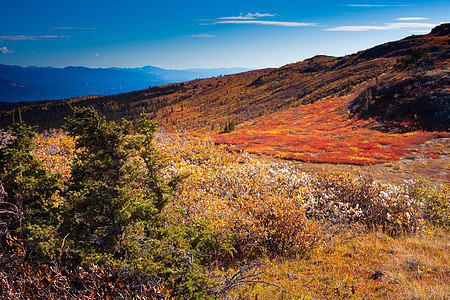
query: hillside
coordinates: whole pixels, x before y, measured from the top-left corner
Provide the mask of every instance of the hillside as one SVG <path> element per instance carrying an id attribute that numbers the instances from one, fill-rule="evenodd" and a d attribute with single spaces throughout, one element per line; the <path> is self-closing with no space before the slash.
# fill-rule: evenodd
<path id="1" fill-rule="evenodd" d="M 292 161 L 268 162 L 244 153 L 233 153 L 207 139 L 183 135 L 167 135 L 158 131 L 145 120 L 139 119 L 133 124 L 108 122 L 89 108 L 76 109 L 66 131 L 56 130 L 34 136 L 33 129 L 17 122 L 11 133 L 0 132 L 0 187 L 2 191 L 0 234 L 0 299 L 260 299 L 449 299 L 450 255 L 448 247 L 450 224 L 450 185 L 443 183 L 435 187 L 423 178 L 395 183 L 375 179 L 371 173 L 324 171 L 311 173 Z M 169 160 L 161 162 L 161 153 Z"/>
<path id="2" fill-rule="evenodd" d="M 109 119 L 135 118 L 143 108 L 163 127 L 170 130 L 181 129 L 199 133 L 213 133 L 217 142 L 235 144 L 240 149 L 306 161 L 363 164 L 371 164 L 395 160 L 413 151 L 416 146 L 436 137 L 446 137 L 449 126 L 449 91 L 450 24 L 444 24 L 435 28 L 430 34 L 413 36 L 343 57 L 318 56 L 276 69 L 266 69 L 219 77 L 161 86 L 124 94 L 100 97 L 89 97 L 60 101 L 37 103 L 21 107 L 22 118 L 31 124 L 39 124 L 41 128 L 58 127 L 71 110 L 69 105 L 94 107 Z M 11 123 L 11 111 L 2 111 L 0 118 L 2 128 Z M 237 124 L 233 133 L 223 133 L 225 125 L 231 123 Z M 437 152 L 435 157 L 446 153 Z M 432 131 L 445 132 L 440 134 Z M 424 153 L 430 156 L 434 153 Z"/>

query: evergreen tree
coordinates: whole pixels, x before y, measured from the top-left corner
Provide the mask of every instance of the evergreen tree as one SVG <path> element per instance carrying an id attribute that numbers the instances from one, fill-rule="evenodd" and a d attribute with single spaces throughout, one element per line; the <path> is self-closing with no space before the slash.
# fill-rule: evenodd
<path id="1" fill-rule="evenodd" d="M 47 174 L 43 167 L 42 162 L 33 156 L 31 152 L 34 148 L 33 140 L 37 127 L 30 127 L 21 121 L 9 127 L 13 139 L 4 148 L 0 149 L 0 181 L 2 188 L 0 203 L 0 238 L 3 245 L 5 245 L 5 239 L 10 236 L 25 240 L 27 255 L 30 260 L 41 260 L 51 255 L 55 255 L 54 247 L 56 229 L 59 221 L 58 209 L 51 197 L 60 189 L 56 178 Z"/>
<path id="2" fill-rule="evenodd" d="M 204 252 L 220 250 L 221 245 L 217 241 L 218 232 L 211 231 L 201 224 L 193 224 L 189 228 L 170 223 L 170 219 L 164 214 L 164 208 L 171 197 L 171 189 L 185 176 L 179 175 L 165 181 L 159 171 L 167 165 L 167 161 L 154 145 L 153 140 L 157 125 L 147 119 L 144 113 L 140 119 L 131 122 L 123 120 L 119 123 L 109 122 L 92 109 L 86 108 L 74 108 L 74 115 L 67 120 L 66 128 L 71 136 L 76 138 L 76 156 L 72 168 L 72 175 L 67 192 L 67 212 L 63 226 L 64 234 L 69 234 L 68 241 L 80 260 L 102 264 L 106 266 L 120 267 L 133 283 L 140 282 L 155 288 L 158 282 L 176 286 L 173 294 L 190 298 L 204 297 L 208 283 L 202 272 L 195 255 Z"/>

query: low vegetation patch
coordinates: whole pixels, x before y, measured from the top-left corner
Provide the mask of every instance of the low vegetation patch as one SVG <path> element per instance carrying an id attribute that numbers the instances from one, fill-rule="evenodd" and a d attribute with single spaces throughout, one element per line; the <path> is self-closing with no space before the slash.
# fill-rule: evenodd
<path id="1" fill-rule="evenodd" d="M 369 173 L 325 172 L 306 174 L 293 164 L 263 162 L 245 153 L 234 153 L 210 140 L 178 135 L 156 134 L 156 126 L 143 115 L 137 121 L 108 122 L 91 109 L 75 109 L 73 118 L 69 119 L 64 131 L 53 131 L 38 135 L 22 122 L 2 133 L 1 163 L 0 240 L 0 299 L 54 298 L 195 299 L 211 298 L 270 299 L 276 298 L 383 299 L 449 298 L 450 294 L 448 283 L 449 188 L 447 183 L 432 187 L 425 179 L 412 180 L 400 185 L 377 181 Z"/>
<path id="2" fill-rule="evenodd" d="M 342 97 L 327 99 L 311 104 L 289 109 L 279 113 L 273 113 L 239 125 L 233 132 L 214 136 L 214 142 L 234 145 L 234 149 L 247 151 L 251 153 L 261 153 L 281 158 L 318 163 L 334 163 L 360 165 L 369 165 L 397 161 L 402 157 L 411 153 L 420 145 L 431 139 L 435 138 L 440 134 L 446 136 L 446 133 L 428 132 L 413 130 L 412 124 L 407 122 L 393 124 L 396 128 L 401 127 L 404 133 L 383 132 L 372 128 L 377 125 L 376 119 L 356 119 L 348 109 L 350 95 Z M 436 149 L 435 157 L 439 158 L 440 150 Z"/>

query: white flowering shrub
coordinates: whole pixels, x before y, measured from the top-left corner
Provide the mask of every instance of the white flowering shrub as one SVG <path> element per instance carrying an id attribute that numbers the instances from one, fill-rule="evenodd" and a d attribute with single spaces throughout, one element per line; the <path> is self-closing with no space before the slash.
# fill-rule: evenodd
<path id="1" fill-rule="evenodd" d="M 368 229 L 375 229 L 379 228 L 388 233 L 394 235 L 416 231 L 421 225 L 421 217 L 422 205 L 420 201 L 410 197 L 406 186 L 395 186 L 390 184 L 382 183 L 373 179 L 372 175 L 365 173 L 361 173 L 354 175 L 344 172 L 323 172 L 315 175 L 311 182 L 308 193 L 310 196 L 307 205 L 307 215 L 312 218 L 326 220 L 334 224 L 345 222 L 346 223 L 358 223 L 363 225 Z"/>

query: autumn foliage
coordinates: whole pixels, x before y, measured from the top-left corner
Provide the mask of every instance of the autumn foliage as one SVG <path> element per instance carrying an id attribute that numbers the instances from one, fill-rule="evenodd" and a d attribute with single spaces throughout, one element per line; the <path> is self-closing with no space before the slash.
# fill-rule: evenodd
<path id="1" fill-rule="evenodd" d="M 319 56 L 283 67 L 162 86 L 114 96 L 86 97 L 62 101 L 34 103 L 20 108 L 19 121 L 0 133 L 0 299 L 194 299 L 217 298 L 248 299 L 423 299 L 448 299 L 450 295 L 448 238 L 450 225 L 448 171 L 448 106 L 445 102 L 449 94 L 449 24 L 443 24 L 427 35 L 411 37 L 343 57 Z M 353 169 L 354 165 L 375 165 L 395 168 L 416 158 L 437 165 L 439 181 L 417 178 L 394 184 L 386 179 Z M 302 165 L 289 160 L 315 163 L 350 164 L 349 171 L 306 172 Z M 9 124 L 16 115 L 16 110 L 0 111 L 0 124 Z M 21 120 L 43 125 L 42 129 L 59 128 L 38 132 Z M 275 156 L 267 160 L 254 154 Z"/>
<path id="2" fill-rule="evenodd" d="M 258 292 L 257 286 L 272 287 L 277 295 L 284 288 L 291 296 L 299 294 L 294 290 L 267 266 L 257 272 L 250 268 L 235 271 L 244 262 L 260 261 L 261 257 L 285 261 L 276 268 L 286 268 L 287 261 L 302 263 L 305 276 L 323 264 L 328 267 L 333 260 L 347 278 L 348 287 L 338 287 L 339 293 L 376 293 L 382 297 L 389 295 L 375 291 L 383 284 L 364 279 L 365 285 L 351 281 L 352 276 L 360 276 L 357 270 L 350 271 L 340 259 L 328 256 L 330 247 L 339 253 L 346 254 L 345 242 L 333 246 L 334 235 L 358 234 L 364 236 L 380 232 L 390 239 L 401 239 L 409 235 L 424 234 L 432 226 L 448 226 L 448 185 L 432 188 L 426 181 L 413 180 L 401 185 L 394 185 L 376 180 L 368 174 L 326 171 L 314 174 L 305 173 L 294 164 L 263 162 L 246 153 L 231 152 L 209 139 L 159 133 L 155 139 L 155 148 L 135 148 L 145 135 L 119 135 L 122 145 L 117 149 L 133 149 L 133 155 L 123 162 L 128 171 L 142 163 L 137 155 L 146 149 L 160 149 L 169 160 L 158 170 L 161 182 L 168 182 L 178 174 L 180 182 L 170 193 L 160 215 L 147 216 L 134 213 L 113 222 L 132 222 L 122 232 L 98 229 L 89 222 L 89 230 L 78 234 L 96 236 L 104 235 L 103 239 L 81 239 L 81 243 L 72 237 L 57 236 L 58 219 L 47 225 L 43 232 L 37 214 L 31 214 L 28 220 L 31 235 L 17 235 L 12 226 L 2 237 L 0 280 L 3 284 L 0 293 L 3 298 L 56 297 L 76 298 L 87 297 L 98 299 L 107 297 L 132 299 L 138 297 L 150 299 L 167 297 L 186 298 L 216 297 L 239 291 L 253 295 Z M 76 137 L 71 137 L 62 131 L 53 131 L 35 136 L 33 153 L 44 160 L 42 167 L 50 174 L 62 173 L 64 178 L 73 178 L 73 155 L 79 151 L 89 151 L 86 147 L 74 149 Z M 114 193 L 114 185 L 100 189 L 132 201 L 153 195 L 152 189 L 146 191 L 147 180 L 134 185 L 130 177 L 123 177 L 123 187 L 134 189 L 134 193 Z M 55 209 L 64 209 L 65 195 L 56 194 L 45 201 Z M 100 247 L 112 232 L 114 241 L 114 253 Z M 29 260 L 31 254 L 43 260 L 54 255 L 55 260 L 40 266 Z M 336 295 L 334 288 L 327 286 L 315 295 Z M 144 179 L 147 172 L 139 168 L 132 172 L 136 180 Z M 6 146 L 15 138 L 5 131 L 2 135 Z M 441 268 L 427 274 L 440 282 Z M 372 251 L 363 239 L 355 247 L 366 247 L 364 251 Z M 79 218 L 69 222 L 88 222 L 78 209 Z M 132 271 L 128 265 L 134 261 L 139 268 Z M 79 256 L 85 261 L 77 266 L 74 259 Z M 2 222 L 8 222 L 9 215 L 1 213 Z M 13 210 L 8 206 L 3 198 L 2 209 Z M 31 253 L 29 245 L 40 245 Z M 316 254 L 320 252 L 323 257 L 319 263 Z M 71 187 L 62 181 L 61 189 Z M 74 269 L 64 264 L 70 261 Z M 71 227 L 80 225 L 64 222 Z M 364 273 L 367 279 L 374 274 Z M 117 255 L 122 255 L 122 259 L 117 261 Z M 93 194 L 101 190 L 92 189 Z M 158 203 L 150 201 L 151 206 Z"/>
<path id="3" fill-rule="evenodd" d="M 235 145 L 235 150 L 245 150 L 252 153 L 262 153 L 282 158 L 321 163 L 343 163 L 359 165 L 368 165 L 398 160 L 403 156 L 413 152 L 416 147 L 437 136 L 439 132 L 409 131 L 407 122 L 402 125 L 407 131 L 403 133 L 385 132 L 372 128 L 377 125 L 376 120 L 354 118 L 351 112 L 347 109 L 350 96 L 338 98 L 333 98 L 272 114 L 241 124 L 233 132 L 214 136 L 215 142 Z"/>

